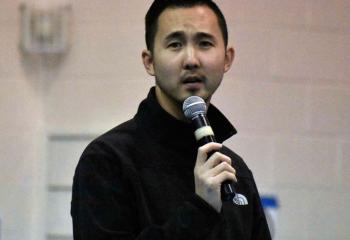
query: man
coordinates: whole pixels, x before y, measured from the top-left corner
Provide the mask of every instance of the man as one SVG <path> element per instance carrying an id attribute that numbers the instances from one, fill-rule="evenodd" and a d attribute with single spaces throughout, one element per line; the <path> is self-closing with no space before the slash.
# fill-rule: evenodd
<path id="1" fill-rule="evenodd" d="M 252 174 L 240 157 L 220 143 L 233 135 L 236 131 L 228 121 L 210 102 L 211 97 L 220 84 L 224 74 L 230 69 L 234 56 L 233 48 L 227 46 L 227 30 L 225 20 L 221 12 L 213 2 L 208 0 L 155 0 L 146 15 L 146 38 L 147 50 L 142 51 L 142 58 L 146 71 L 155 78 L 156 83 L 140 106 L 134 118 L 116 127 L 93 141 L 86 149 L 80 159 L 74 178 L 71 215 L 73 219 L 74 239 L 248 239 L 271 239 Z M 185 119 L 182 109 L 182 102 L 191 95 L 197 95 L 204 99 L 208 106 L 208 117 L 219 143 L 210 143 L 198 148 L 193 133 L 192 125 Z M 241 201 L 222 201 L 220 195 L 220 186 L 225 181 L 233 181 Z"/>

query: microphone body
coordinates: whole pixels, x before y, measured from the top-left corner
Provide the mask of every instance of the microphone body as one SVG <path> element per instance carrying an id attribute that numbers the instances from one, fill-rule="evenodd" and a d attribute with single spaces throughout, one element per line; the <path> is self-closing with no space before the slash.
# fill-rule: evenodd
<path id="1" fill-rule="evenodd" d="M 206 105 L 203 99 L 199 97 L 195 96 L 191 96 L 184 101 L 183 108 L 185 116 L 192 121 L 192 125 L 194 126 L 195 132 L 194 132 L 198 145 L 201 146 L 211 142 L 216 142 L 215 136 L 213 131 L 206 116 Z M 223 201 L 230 201 L 234 199 L 236 192 L 232 181 L 227 180 L 222 183 L 221 188 L 221 197 Z M 210 153 L 209 152 L 208 157 L 209 157 L 216 151 L 214 151 Z"/>

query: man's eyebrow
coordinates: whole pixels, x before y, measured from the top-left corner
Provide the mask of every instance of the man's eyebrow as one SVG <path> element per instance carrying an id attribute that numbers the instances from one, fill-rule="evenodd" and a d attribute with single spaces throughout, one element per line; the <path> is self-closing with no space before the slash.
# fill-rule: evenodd
<path id="1" fill-rule="evenodd" d="M 176 31 L 174 32 L 173 32 L 169 34 L 165 37 L 165 41 L 168 41 L 172 39 L 180 39 L 184 38 L 185 35 L 183 31 Z"/>
<path id="2" fill-rule="evenodd" d="M 204 39 L 202 38 L 206 39 L 209 39 L 213 41 L 217 40 L 216 39 L 215 36 L 214 36 L 211 34 L 204 32 L 200 32 L 195 35 L 195 39 L 199 40 L 200 39 Z"/>

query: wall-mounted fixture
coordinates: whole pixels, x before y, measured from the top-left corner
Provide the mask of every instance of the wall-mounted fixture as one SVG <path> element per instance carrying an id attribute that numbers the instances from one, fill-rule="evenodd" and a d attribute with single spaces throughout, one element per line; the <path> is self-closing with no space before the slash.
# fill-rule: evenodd
<path id="1" fill-rule="evenodd" d="M 20 7 L 21 19 L 20 42 L 20 48 L 23 53 L 32 54 L 57 54 L 61 55 L 67 52 L 69 49 L 71 42 L 72 6 L 68 4 L 41 8 L 32 4 L 21 3 Z"/>

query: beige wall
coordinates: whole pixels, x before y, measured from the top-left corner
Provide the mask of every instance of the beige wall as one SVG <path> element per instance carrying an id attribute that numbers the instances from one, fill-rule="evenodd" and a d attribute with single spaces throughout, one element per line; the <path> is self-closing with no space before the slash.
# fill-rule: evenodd
<path id="1" fill-rule="evenodd" d="M 281 204 L 278 214 L 278 224 L 277 239 L 345 239 L 349 237 L 350 207 L 350 160 L 350 2 L 346 0 L 329 1 L 325 0 L 263 0 L 219 0 L 230 26 L 231 43 L 236 47 L 236 59 L 232 69 L 226 76 L 223 84 L 213 101 L 228 117 L 238 130 L 239 134 L 226 144 L 242 155 L 254 173 L 261 193 L 277 194 Z M 50 69 L 23 61 L 18 49 L 19 15 L 18 8 L 19 0 L 1 0 L 0 5 L 0 204 L 2 240 L 27 239 L 43 239 L 45 231 L 46 180 L 46 148 L 47 136 L 54 134 L 99 134 L 130 118 L 135 112 L 139 101 L 144 98 L 153 81 L 144 71 L 140 58 L 144 43 L 143 15 L 151 1 L 127 0 L 73 0 L 74 26 L 74 39 L 72 49 L 61 63 Z"/>

